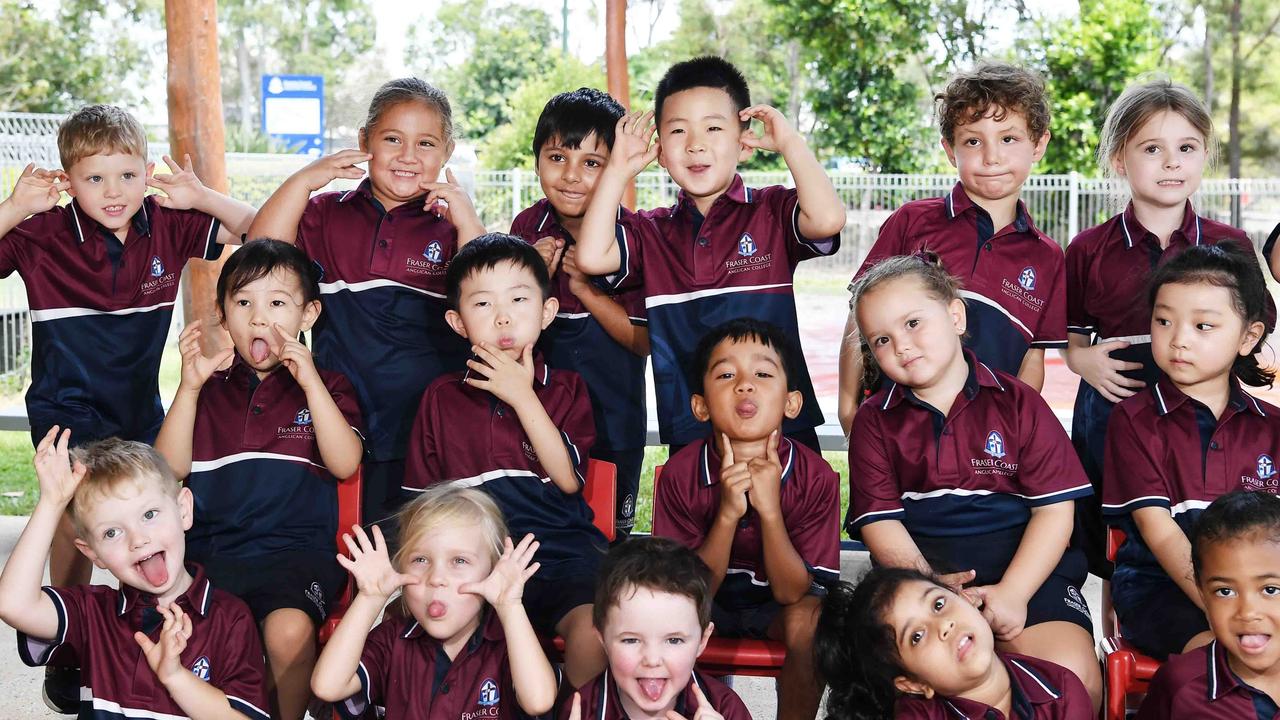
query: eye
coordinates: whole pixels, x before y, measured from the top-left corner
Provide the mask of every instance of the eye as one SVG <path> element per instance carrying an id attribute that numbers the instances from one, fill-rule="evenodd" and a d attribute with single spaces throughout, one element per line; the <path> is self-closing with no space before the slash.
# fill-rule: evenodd
<path id="1" fill-rule="evenodd" d="M 934 612 L 939 612 L 945 607 L 946 603 L 946 597 L 940 596 L 936 598 L 933 604 L 933 608 Z"/>
<path id="2" fill-rule="evenodd" d="M 722 130 L 721 126 L 716 126 L 712 125 L 714 126 L 709 126 L 707 129 L 708 132 L 718 132 Z"/>
<path id="3" fill-rule="evenodd" d="M 731 379 L 734 377 L 734 373 L 731 371 L 725 371 L 716 376 L 716 379 L 720 380 Z"/>
<path id="4" fill-rule="evenodd" d="M 558 162 L 556 163 L 564 162 L 566 159 L 564 155 L 560 153 L 552 153 L 548 155 L 548 159 L 553 162 Z"/>
<path id="5" fill-rule="evenodd" d="M 586 160 L 584 164 L 589 168 L 597 168 L 602 167 L 602 164 L 599 160 L 590 159 Z"/>
<path id="6" fill-rule="evenodd" d="M 1157 154 L 1159 151 L 1159 147 L 1156 145 L 1149 145 L 1142 148 L 1142 152 L 1151 155 Z"/>
<path id="7" fill-rule="evenodd" d="M 671 645 L 681 645 L 685 643 L 685 639 L 680 637 L 672 637 L 667 639 L 667 643 Z"/>
<path id="8" fill-rule="evenodd" d="M 913 329 L 918 327 L 920 323 L 920 320 L 914 318 L 907 321 L 906 326 L 909 328 Z"/>
<path id="9" fill-rule="evenodd" d="M 767 371 L 760 370 L 755 372 L 755 376 L 759 378 L 765 379 L 769 379 L 775 376 Z"/>
<path id="10" fill-rule="evenodd" d="M 1269 585 L 1262 588 L 1262 593 L 1269 597 L 1273 597 L 1280 596 L 1280 586 Z"/>
<path id="11" fill-rule="evenodd" d="M 418 144 L 422 147 L 427 148 L 431 148 L 435 147 L 435 143 L 429 140 L 423 140 Z"/>
<path id="12" fill-rule="evenodd" d="M 274 299 L 271 303 L 273 307 L 285 307 L 286 303 L 282 300 L 278 299 Z"/>
<path id="13" fill-rule="evenodd" d="M 888 343 L 889 340 L 887 336 L 878 336 L 872 341 L 873 345 L 878 346 L 882 346 Z"/>
<path id="14" fill-rule="evenodd" d="M 1015 143 L 1020 139 L 1016 136 L 1004 136 L 1001 140 L 1006 145 Z"/>
<path id="15" fill-rule="evenodd" d="M 248 307 L 250 303 L 247 299 L 240 299 L 235 301 L 235 304 L 240 307 Z"/>
<path id="16" fill-rule="evenodd" d="M 102 533 L 102 537 L 105 539 L 113 539 L 119 536 L 122 532 L 117 528 L 109 528 Z"/>
<path id="17" fill-rule="evenodd" d="M 968 138 L 962 143 L 965 145 L 971 147 L 975 147 L 979 145 L 980 141 L 976 138 Z"/>
<path id="18" fill-rule="evenodd" d="M 670 130 L 669 129 L 669 134 L 683 134 L 684 132 L 683 128 L 674 128 Z"/>
<path id="19" fill-rule="evenodd" d="M 639 638 L 633 638 L 627 637 L 629 638 L 622 638 L 619 642 L 624 645 L 630 645 L 639 643 Z"/>
<path id="20" fill-rule="evenodd" d="M 1166 327 L 1171 324 L 1169 320 L 1162 318 L 1154 318 L 1155 323 L 1162 327 Z"/>
<path id="21" fill-rule="evenodd" d="M 416 556 L 410 560 L 411 564 L 423 564 L 427 563 L 427 558 L 424 556 Z"/>
<path id="22" fill-rule="evenodd" d="M 918 645 L 924 638 L 924 631 L 915 631 L 909 636 L 909 641 L 912 646 Z"/>
<path id="23" fill-rule="evenodd" d="M 93 183 L 98 183 L 102 180 L 101 176 L 97 175 L 92 175 L 87 178 L 88 182 Z"/>
<path id="24" fill-rule="evenodd" d="M 136 173 L 132 172 L 127 172 L 123 174 L 123 178 L 127 180 L 131 180 L 136 177 Z"/>
<path id="25" fill-rule="evenodd" d="M 388 136 L 384 138 L 384 142 L 395 144 L 399 144 L 401 140 L 397 137 L 393 136 Z"/>
<path id="26" fill-rule="evenodd" d="M 469 564 L 469 560 L 464 557 L 459 556 L 453 558 L 451 562 L 456 565 L 465 565 Z"/>
<path id="27" fill-rule="evenodd" d="M 1214 329 L 1214 325 L 1210 323 L 1197 323 L 1196 326 L 1197 329 L 1203 331 L 1208 331 Z"/>
<path id="28" fill-rule="evenodd" d="M 144 520 L 151 520 L 155 518 L 159 515 L 159 511 L 156 509 L 148 509 L 143 515 Z"/>
<path id="29" fill-rule="evenodd" d="M 528 296 L 517 296 L 513 298 L 513 302 L 518 303 L 524 302 L 528 300 Z"/>
<path id="30" fill-rule="evenodd" d="M 488 307 L 490 305 L 489 301 L 476 301 L 473 305 L 473 307 L 482 308 Z"/>
<path id="31" fill-rule="evenodd" d="M 1211 592 L 1215 597 L 1226 598 L 1235 596 L 1235 590 L 1229 587 L 1220 587 L 1215 589 Z"/>
<path id="32" fill-rule="evenodd" d="M 1180 151 L 1187 153 L 1195 152 L 1198 148 L 1195 144 L 1186 143 L 1180 146 Z"/>

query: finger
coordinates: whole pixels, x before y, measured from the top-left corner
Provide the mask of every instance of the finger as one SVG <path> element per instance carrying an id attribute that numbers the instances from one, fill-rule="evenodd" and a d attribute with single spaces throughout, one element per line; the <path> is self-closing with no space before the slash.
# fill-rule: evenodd
<path id="1" fill-rule="evenodd" d="M 751 148 L 761 148 L 763 141 L 761 137 L 753 131 L 749 131 L 740 135 L 740 143 L 744 146 Z"/>
<path id="2" fill-rule="evenodd" d="M 1108 354 L 1113 351 L 1130 347 L 1130 342 L 1123 340 L 1111 340 L 1098 343 L 1095 347 L 1102 349 L 1102 351 Z"/>
<path id="3" fill-rule="evenodd" d="M 36 453 L 39 454 L 46 451 L 56 443 L 56 439 L 61 427 L 57 425 L 53 425 L 48 431 L 44 437 L 37 446 Z"/>
<path id="4" fill-rule="evenodd" d="M 780 441 L 780 432 L 776 428 L 771 434 L 767 449 L 767 458 L 771 463 L 780 464 L 778 452 Z"/>
<path id="5" fill-rule="evenodd" d="M 65 428 L 59 436 L 55 448 L 58 458 L 69 458 L 69 442 L 71 434 L 71 428 Z"/>
<path id="6" fill-rule="evenodd" d="M 279 356 L 288 339 L 282 331 L 279 323 L 273 323 L 271 327 L 271 337 L 268 343 L 269 350 L 274 355 Z"/>
<path id="7" fill-rule="evenodd" d="M 452 172 L 451 168 L 446 168 L 445 173 L 447 182 L 452 185 L 456 185 L 458 184 L 454 175 Z"/>
<path id="8" fill-rule="evenodd" d="M 183 169 L 188 172 L 194 173 L 194 168 L 192 158 L 189 153 L 184 153 Z"/>
<path id="9" fill-rule="evenodd" d="M 533 365 L 533 346 L 531 342 L 525 346 L 522 352 L 521 359 L 521 366 L 532 371 Z"/>
<path id="10" fill-rule="evenodd" d="M 722 469 L 726 469 L 735 464 L 733 455 L 732 446 L 726 433 L 722 433 L 723 448 Z"/>
<path id="11" fill-rule="evenodd" d="M 472 371 L 478 374 L 485 380 L 489 379 L 494 369 L 490 366 L 476 360 L 468 360 L 465 365 Z M 472 380 L 474 378 L 465 378 L 468 380 Z"/>
<path id="12" fill-rule="evenodd" d="M 538 570 L 541 566 L 539 562 L 532 563 L 522 572 L 521 577 L 522 582 L 529 580 Z"/>
<path id="13" fill-rule="evenodd" d="M 134 635 L 135 642 L 140 646 L 145 655 L 150 655 L 153 650 L 156 646 L 147 636 L 140 632 L 135 632 Z"/>
<path id="14" fill-rule="evenodd" d="M 177 174 L 175 173 L 181 172 L 182 168 L 168 155 L 166 154 L 162 156 L 162 160 L 172 173 Z M 189 164 L 190 158 L 188 154 L 185 159 Z"/>
<path id="15" fill-rule="evenodd" d="M 698 683 L 694 682 L 693 685 L 693 689 L 698 709 L 699 708 L 706 707 L 710 704 Z"/>

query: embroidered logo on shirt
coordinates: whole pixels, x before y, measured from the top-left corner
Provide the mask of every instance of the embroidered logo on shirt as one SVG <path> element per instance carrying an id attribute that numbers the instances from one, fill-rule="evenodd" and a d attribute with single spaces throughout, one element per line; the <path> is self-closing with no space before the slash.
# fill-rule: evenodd
<path id="1" fill-rule="evenodd" d="M 423 255 L 429 262 L 439 264 L 442 260 L 442 250 L 438 241 L 433 241 L 423 250 Z"/>
<path id="2" fill-rule="evenodd" d="M 308 408 L 304 407 L 297 411 L 295 418 L 295 424 L 300 425 L 310 425 L 312 421 L 312 418 Z"/>
<path id="3" fill-rule="evenodd" d="M 497 705 L 500 699 L 498 687 L 495 681 L 490 678 L 486 678 L 481 685 L 479 691 L 478 704 L 483 707 L 491 707 Z"/>
<path id="4" fill-rule="evenodd" d="M 1258 477 L 1263 480 L 1269 479 L 1276 475 L 1277 473 L 1273 460 L 1268 454 L 1262 454 L 1257 458 L 1256 467 Z"/>
<path id="5" fill-rule="evenodd" d="M 739 240 L 738 245 L 738 254 L 744 257 L 749 257 L 755 255 L 758 249 L 757 244 L 749 233 L 744 233 Z"/>
<path id="6" fill-rule="evenodd" d="M 165 273 L 165 269 L 162 262 L 157 255 L 152 257 L 150 272 L 153 277 L 162 277 Z"/>
<path id="7" fill-rule="evenodd" d="M 210 678 L 210 663 L 207 656 L 201 656 L 191 665 L 191 670 L 196 677 L 203 681 L 208 682 Z"/>
<path id="8" fill-rule="evenodd" d="M 325 615 L 325 602 L 322 589 L 318 582 L 313 581 L 304 593 L 309 600 L 315 605 L 320 612 L 322 619 Z"/>
<path id="9" fill-rule="evenodd" d="M 1091 617 L 1086 603 L 1077 588 L 1072 585 L 1067 585 L 1067 595 L 1064 599 L 1064 603 L 1069 607 L 1083 614 L 1087 617 Z"/>
<path id="10" fill-rule="evenodd" d="M 1018 282 L 1021 287 L 1028 291 L 1034 291 L 1036 286 L 1036 275 L 1035 270 L 1029 266 L 1022 270 L 1018 278 Z"/>
<path id="11" fill-rule="evenodd" d="M 527 440 L 522 440 L 521 444 L 523 452 L 528 460 L 532 462 L 537 462 L 538 460 L 537 455 L 531 443 Z"/>
<path id="12" fill-rule="evenodd" d="M 176 273 L 166 273 L 166 269 L 158 256 L 153 256 L 150 265 L 149 272 L 150 278 L 141 283 L 140 290 L 144 296 L 176 285 L 178 277 Z"/>
<path id="13" fill-rule="evenodd" d="M 999 459 L 1005 457 L 1005 444 L 1002 436 L 997 430 L 991 430 L 987 436 L 984 447 L 984 452 L 992 457 Z"/>

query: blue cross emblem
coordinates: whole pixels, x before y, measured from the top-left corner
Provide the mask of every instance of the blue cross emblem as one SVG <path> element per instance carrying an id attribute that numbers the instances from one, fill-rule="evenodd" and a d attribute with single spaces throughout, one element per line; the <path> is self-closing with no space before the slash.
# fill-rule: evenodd
<path id="1" fill-rule="evenodd" d="M 757 252 L 758 248 L 752 236 L 748 233 L 744 233 L 741 237 L 738 244 L 738 251 L 741 256 L 746 257 L 752 256 Z"/>
<path id="2" fill-rule="evenodd" d="M 308 408 L 304 407 L 298 411 L 295 417 L 295 424 L 300 425 L 310 425 L 312 421 L 312 418 Z"/>
<path id="3" fill-rule="evenodd" d="M 160 277 L 165 273 L 165 269 L 161 261 L 158 256 L 153 256 L 151 263 L 151 267 L 150 272 L 153 277 Z"/>
<path id="4" fill-rule="evenodd" d="M 428 261 L 437 264 L 441 262 L 442 258 L 442 250 L 438 241 L 432 241 L 424 250 L 423 255 Z"/>
<path id="5" fill-rule="evenodd" d="M 1018 278 L 1018 284 L 1028 291 L 1034 291 L 1036 284 L 1036 274 L 1033 268 L 1029 266 L 1022 270 Z"/>
<path id="6" fill-rule="evenodd" d="M 1268 454 L 1263 454 L 1258 457 L 1256 464 L 1257 474 L 1260 479 L 1268 479 L 1276 475 L 1276 469 L 1272 458 Z"/>
<path id="7" fill-rule="evenodd" d="M 499 700 L 499 696 L 498 687 L 493 679 L 486 678 L 480 688 L 478 704 L 484 707 L 490 707 L 498 704 Z"/>
<path id="8" fill-rule="evenodd" d="M 191 670 L 195 676 L 204 681 L 208 682 L 210 677 L 210 662 L 206 656 L 200 656 L 192 666 Z"/>
<path id="9" fill-rule="evenodd" d="M 986 439 L 984 450 L 987 454 L 998 459 L 1002 458 L 1006 455 L 1005 448 L 1005 444 L 1001 434 L 997 431 L 991 430 Z"/>

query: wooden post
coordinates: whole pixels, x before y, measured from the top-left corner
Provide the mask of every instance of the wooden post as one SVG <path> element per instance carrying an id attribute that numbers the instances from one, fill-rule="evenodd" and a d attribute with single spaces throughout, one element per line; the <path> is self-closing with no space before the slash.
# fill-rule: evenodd
<path id="1" fill-rule="evenodd" d="M 179 164 L 186 153 L 192 157 L 196 174 L 206 186 L 223 193 L 228 192 L 225 158 L 225 139 L 217 39 L 216 0 L 165 0 L 168 68 L 167 74 L 170 154 Z M 203 319 L 205 328 L 216 327 L 215 288 L 222 261 L 210 262 L 194 258 L 187 267 L 183 298 L 185 320 Z M 217 348 L 229 346 L 231 340 L 222 333 L 204 332 L 203 350 L 211 355 Z"/>
<path id="2" fill-rule="evenodd" d="M 606 64 L 608 92 L 626 108 L 630 110 L 629 74 L 625 40 L 627 0 L 607 0 L 606 9 Z M 630 209 L 635 209 L 636 201 L 635 184 L 633 180 L 628 185 L 623 198 L 623 204 Z"/>

